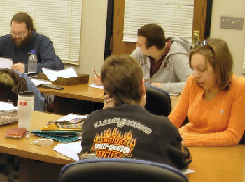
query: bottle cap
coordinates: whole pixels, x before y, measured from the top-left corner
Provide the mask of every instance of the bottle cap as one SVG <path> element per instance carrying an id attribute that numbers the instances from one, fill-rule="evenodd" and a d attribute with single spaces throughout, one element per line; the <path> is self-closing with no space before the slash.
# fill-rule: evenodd
<path id="1" fill-rule="evenodd" d="M 31 50 L 31 54 L 36 54 L 36 51 L 35 50 Z"/>
<path id="2" fill-rule="evenodd" d="M 30 91 L 25 91 L 23 92 L 19 92 L 18 96 L 19 95 L 25 97 L 30 97 L 34 96 L 34 92 Z"/>

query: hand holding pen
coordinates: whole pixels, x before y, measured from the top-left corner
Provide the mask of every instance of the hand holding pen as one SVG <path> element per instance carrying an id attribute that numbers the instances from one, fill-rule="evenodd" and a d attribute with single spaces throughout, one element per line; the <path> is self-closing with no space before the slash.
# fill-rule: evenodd
<path id="1" fill-rule="evenodd" d="M 102 84 L 101 83 L 101 79 L 100 72 L 98 75 L 95 70 L 96 69 L 92 69 L 95 74 L 95 76 L 93 80 L 95 85 L 101 86 Z"/>
<path id="2" fill-rule="evenodd" d="M 99 78 L 99 76 L 96 72 L 95 69 L 92 69 L 93 73 L 94 72 L 96 77 Z"/>

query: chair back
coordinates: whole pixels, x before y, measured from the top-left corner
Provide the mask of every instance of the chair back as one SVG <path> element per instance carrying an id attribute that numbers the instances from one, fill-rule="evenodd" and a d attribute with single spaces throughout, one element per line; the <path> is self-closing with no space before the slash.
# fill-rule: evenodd
<path id="1" fill-rule="evenodd" d="M 151 113 L 157 115 L 162 115 L 167 117 L 170 114 L 171 110 L 171 100 L 169 94 L 163 90 L 158 88 L 147 85 L 145 86 L 146 90 L 146 102 L 145 109 Z"/>
<path id="2" fill-rule="evenodd" d="M 244 133 L 239 143 L 240 144 L 245 144 L 245 130 Z"/>
<path id="3" fill-rule="evenodd" d="M 61 173 L 60 171 L 58 182 L 89 182 L 93 181 L 108 182 L 118 182 L 133 181 L 168 182 L 189 182 L 186 176 L 178 170 L 170 166 L 165 164 L 155 163 L 148 161 L 135 159 L 121 158 L 93 158 L 91 159 L 83 159 L 75 163 L 69 164 L 62 168 Z"/>

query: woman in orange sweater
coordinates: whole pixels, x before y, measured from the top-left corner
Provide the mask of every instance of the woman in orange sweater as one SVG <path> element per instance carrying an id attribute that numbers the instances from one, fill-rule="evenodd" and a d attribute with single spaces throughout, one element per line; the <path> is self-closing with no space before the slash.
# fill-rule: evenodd
<path id="1" fill-rule="evenodd" d="M 232 57 L 226 44 L 223 40 L 211 38 L 193 48 L 190 52 L 189 63 L 194 72 L 188 79 L 177 104 L 169 116 L 169 118 L 174 125 L 178 128 L 186 146 L 230 146 L 237 145 L 242 137 L 245 127 L 245 78 L 235 76 L 232 72 Z M 181 127 L 182 124 L 186 117 L 188 117 L 189 123 Z"/>

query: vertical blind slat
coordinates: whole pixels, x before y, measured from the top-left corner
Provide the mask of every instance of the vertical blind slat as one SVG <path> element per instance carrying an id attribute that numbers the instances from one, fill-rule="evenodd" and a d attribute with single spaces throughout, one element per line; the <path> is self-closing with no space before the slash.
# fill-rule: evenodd
<path id="1" fill-rule="evenodd" d="M 137 30 L 142 26 L 149 23 L 156 23 L 161 26 L 162 26 L 165 32 L 166 37 L 176 36 L 186 38 L 190 43 L 192 39 L 192 25 L 194 5 L 194 0 L 150 0 L 152 1 L 144 0 L 125 0 L 124 28 L 123 35 L 123 41 L 128 42 L 137 42 Z"/>

